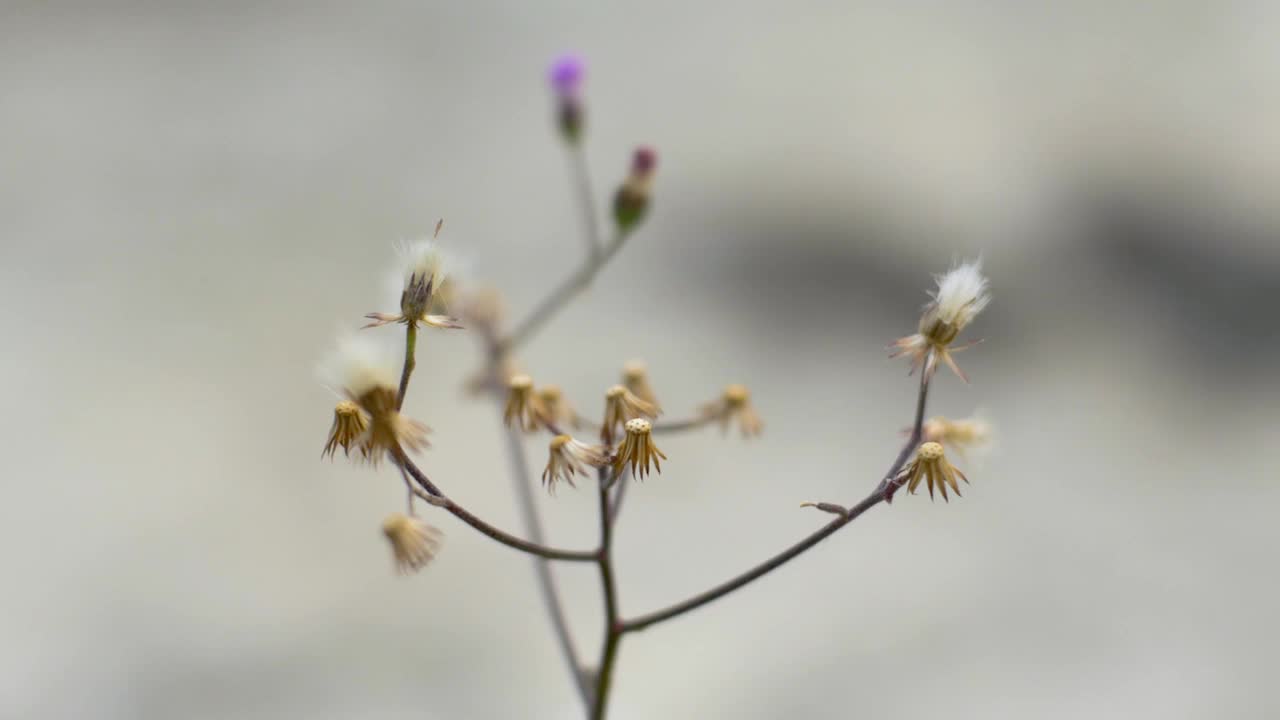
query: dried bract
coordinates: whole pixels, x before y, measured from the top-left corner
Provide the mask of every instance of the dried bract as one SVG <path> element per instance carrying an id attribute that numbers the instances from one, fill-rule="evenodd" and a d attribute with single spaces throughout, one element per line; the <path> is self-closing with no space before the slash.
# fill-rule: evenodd
<path id="1" fill-rule="evenodd" d="M 384 520 L 382 530 L 391 547 L 396 568 L 400 574 L 408 574 L 419 570 L 430 562 L 438 552 L 442 539 L 442 533 L 436 528 L 415 517 L 408 516 L 398 513 L 393 513 Z"/>

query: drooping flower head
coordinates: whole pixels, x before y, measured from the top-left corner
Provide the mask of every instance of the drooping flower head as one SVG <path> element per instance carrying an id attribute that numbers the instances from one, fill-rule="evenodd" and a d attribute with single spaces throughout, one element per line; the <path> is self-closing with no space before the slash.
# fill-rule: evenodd
<path id="1" fill-rule="evenodd" d="M 763 423 L 751 402 L 749 390 L 745 385 L 734 384 L 726 387 L 720 398 L 704 405 L 700 408 L 699 415 L 703 420 L 719 422 L 722 432 L 726 431 L 731 421 L 737 423 L 743 436 L 750 437 L 761 434 L 763 427 Z"/>
<path id="2" fill-rule="evenodd" d="M 921 483 L 925 482 L 932 500 L 936 486 L 944 499 L 949 502 L 948 486 L 960 497 L 957 477 L 969 483 L 963 472 L 953 466 L 946 458 L 942 444 L 930 441 L 919 445 L 914 457 L 899 477 L 899 483 L 905 483 L 909 492 L 914 494 Z"/>
<path id="3" fill-rule="evenodd" d="M 583 443 L 568 435 L 561 434 L 553 438 L 549 445 L 549 459 L 542 475 L 542 481 L 550 493 L 554 495 L 556 483 L 561 480 L 576 488 L 574 474 L 589 475 L 588 467 L 598 468 L 607 465 L 610 459 L 608 450 L 602 446 Z"/>
<path id="4" fill-rule="evenodd" d="M 391 547 L 396 568 L 400 574 L 407 574 L 417 571 L 429 563 L 435 556 L 439 549 L 443 534 L 436 528 L 415 517 L 394 513 L 384 520 L 382 530 Z"/>
<path id="5" fill-rule="evenodd" d="M 892 357 L 905 356 L 911 359 L 913 370 L 920 369 L 928 378 L 933 375 L 939 361 L 946 363 L 962 380 L 969 381 L 954 361 L 952 354 L 969 346 L 951 347 L 959 334 L 989 303 L 988 280 L 981 274 L 981 260 L 958 265 L 946 273 L 936 277 L 938 289 L 930 294 L 933 300 L 926 305 L 920 320 L 917 333 L 901 338 L 894 343 L 895 351 Z"/>
<path id="6" fill-rule="evenodd" d="M 544 413 L 549 422 L 559 427 L 579 428 L 583 424 L 575 409 L 563 393 L 559 385 L 547 385 L 537 389 L 537 398 Z"/>
<path id="7" fill-rule="evenodd" d="M 636 418 L 625 422 L 625 437 L 615 456 L 614 463 L 615 470 L 620 471 L 624 466 L 629 466 L 634 477 L 642 479 L 650 472 L 650 464 L 659 473 L 661 472 L 660 459 L 667 459 L 666 455 L 657 447 L 652 438 L 652 424 L 644 418 Z"/>
<path id="8" fill-rule="evenodd" d="M 922 426 L 922 438 L 927 441 L 933 441 L 952 448 L 963 458 L 968 450 L 985 446 L 991 441 L 992 429 L 988 422 L 980 418 L 951 419 L 941 416 L 935 416 L 925 421 Z"/>
<path id="9" fill-rule="evenodd" d="M 353 442 L 359 447 L 364 458 L 376 465 L 387 452 L 404 451 L 419 451 L 428 446 L 426 435 L 429 430 L 426 426 L 403 415 L 397 408 L 397 381 L 394 370 L 394 354 L 390 347 L 366 335 L 347 336 L 340 342 L 337 350 L 325 363 L 323 373 L 330 385 L 337 388 L 368 417 L 368 425 Z"/>
<path id="10" fill-rule="evenodd" d="M 645 401 L 622 385 L 614 385 L 606 393 L 606 401 L 604 418 L 601 430 L 602 438 L 607 443 L 612 443 L 616 431 L 628 421 L 635 418 L 644 418 L 652 420 L 657 417 L 660 411 L 651 403 Z"/>
<path id="11" fill-rule="evenodd" d="M 504 410 L 504 422 L 507 427 L 516 427 L 528 432 L 537 431 L 545 414 L 538 397 L 534 392 L 534 386 L 531 376 L 520 374 L 511 377 L 508 382 L 508 389 L 507 400 Z"/>
<path id="12" fill-rule="evenodd" d="M 350 451 L 353 446 L 359 447 L 358 442 L 368 427 L 368 421 L 364 413 L 355 402 L 344 400 L 336 404 L 334 411 L 334 417 L 326 444 L 322 451 L 322 457 L 333 457 L 338 447 L 342 448 L 346 457 L 350 457 Z"/>
<path id="13" fill-rule="evenodd" d="M 649 380 L 645 363 L 639 360 L 631 360 L 624 365 L 622 377 L 624 386 L 639 398 L 651 404 L 660 412 L 661 407 L 657 400 L 656 395 Z"/>

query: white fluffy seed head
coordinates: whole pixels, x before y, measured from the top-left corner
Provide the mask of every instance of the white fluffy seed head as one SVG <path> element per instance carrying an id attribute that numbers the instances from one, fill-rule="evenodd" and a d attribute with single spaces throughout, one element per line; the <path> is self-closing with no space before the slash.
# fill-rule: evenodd
<path id="1" fill-rule="evenodd" d="M 936 277 L 938 288 L 932 295 L 936 318 L 953 326 L 957 331 L 970 323 L 989 303 L 988 281 L 981 271 L 981 259 L 959 264 L 944 274 Z"/>
<path id="2" fill-rule="evenodd" d="M 398 243 L 397 247 L 403 282 L 403 289 L 407 290 L 415 284 L 425 284 L 426 280 L 431 280 L 433 288 L 438 289 L 444 279 L 444 263 L 438 244 L 428 238 L 414 241 Z"/>
<path id="3" fill-rule="evenodd" d="M 340 389 L 351 398 L 358 398 L 377 387 L 395 388 L 397 383 L 395 371 L 395 352 L 391 345 L 378 340 L 374 334 L 353 334 L 340 337 L 337 349 L 321 364 L 320 373 L 323 382 L 333 388 Z"/>

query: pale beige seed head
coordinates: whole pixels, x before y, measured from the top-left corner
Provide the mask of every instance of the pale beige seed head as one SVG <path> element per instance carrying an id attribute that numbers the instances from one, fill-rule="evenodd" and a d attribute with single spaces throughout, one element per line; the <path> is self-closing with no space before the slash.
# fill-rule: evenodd
<path id="1" fill-rule="evenodd" d="M 918 451 L 918 455 L 920 459 L 927 462 L 931 461 L 935 461 L 944 457 L 944 452 L 943 447 L 940 443 L 930 441 L 920 445 Z"/>
<path id="2" fill-rule="evenodd" d="M 396 568 L 399 573 L 406 574 L 419 570 L 431 561 L 438 551 L 441 540 L 440 531 L 417 518 L 394 512 L 383 521 L 382 530 L 391 547 Z"/>
<path id="3" fill-rule="evenodd" d="M 533 392 L 533 380 L 529 375 L 519 374 L 511 377 L 508 382 L 508 392 L 507 401 L 504 411 L 504 422 L 509 427 L 518 427 L 527 432 L 532 432 L 538 429 L 541 423 L 542 415 L 541 403 Z"/>
<path id="4" fill-rule="evenodd" d="M 336 404 L 334 411 L 334 417 L 326 444 L 322 451 L 322 457 L 327 456 L 332 458 L 338 447 L 342 448 L 345 456 L 349 457 L 351 448 L 358 445 L 360 437 L 364 434 L 368 427 L 368 421 L 365 415 L 353 401 L 343 400 Z"/>
<path id="5" fill-rule="evenodd" d="M 624 466 L 629 466 L 633 475 L 642 480 L 650 471 L 651 466 L 656 472 L 661 472 L 660 460 L 667 457 L 654 443 L 651 435 L 652 424 L 644 418 L 635 418 L 624 423 L 625 436 L 614 460 L 615 470 L 620 472 Z"/>

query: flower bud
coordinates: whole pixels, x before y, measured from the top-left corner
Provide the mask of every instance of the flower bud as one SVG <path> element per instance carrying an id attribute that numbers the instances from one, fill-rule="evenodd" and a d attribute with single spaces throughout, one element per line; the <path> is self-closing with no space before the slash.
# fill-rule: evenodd
<path id="1" fill-rule="evenodd" d="M 565 55 L 557 59 L 552 65 L 549 71 L 549 77 L 557 103 L 557 124 L 563 138 L 570 144 L 576 144 L 583 134 L 585 112 L 581 96 L 581 87 L 585 71 L 585 65 L 579 56 Z"/>
<path id="2" fill-rule="evenodd" d="M 614 216 L 619 232 L 624 234 L 635 228 L 647 213 L 650 203 L 650 192 L 653 174 L 656 167 L 656 151 L 647 147 L 641 147 L 634 151 L 630 174 L 615 194 L 613 207 Z"/>

